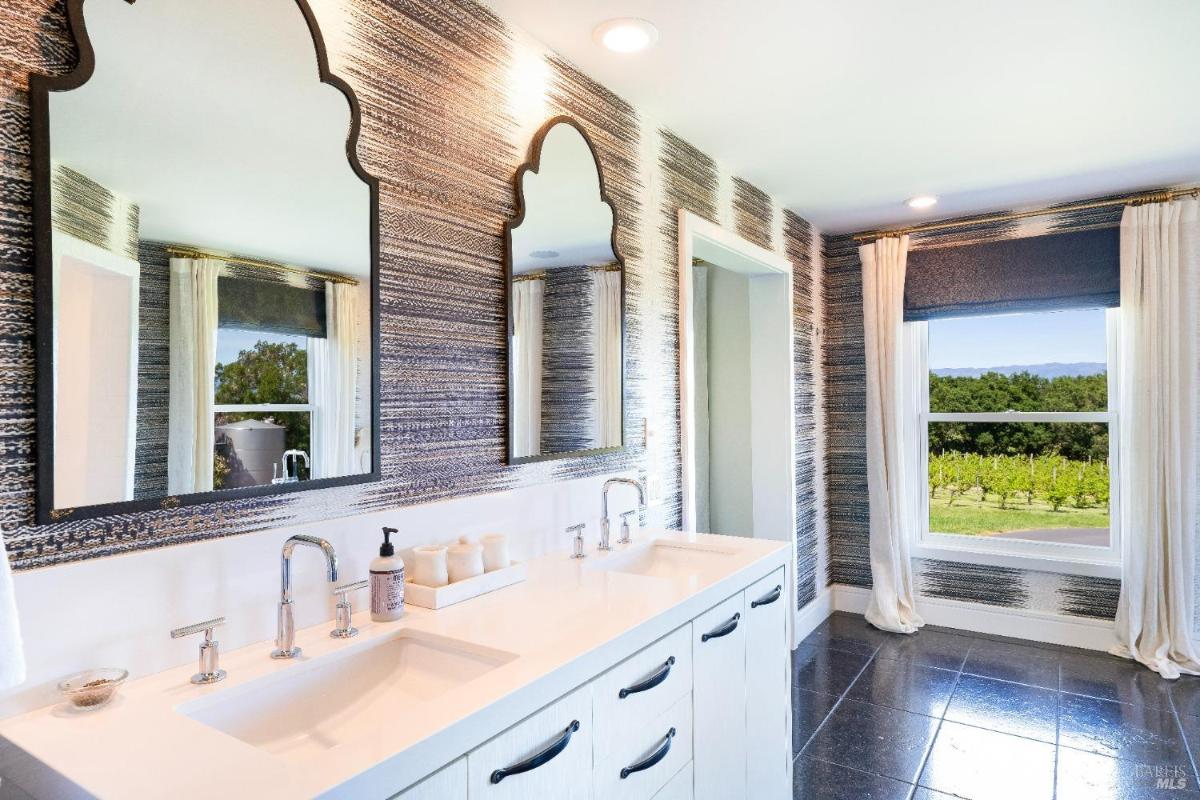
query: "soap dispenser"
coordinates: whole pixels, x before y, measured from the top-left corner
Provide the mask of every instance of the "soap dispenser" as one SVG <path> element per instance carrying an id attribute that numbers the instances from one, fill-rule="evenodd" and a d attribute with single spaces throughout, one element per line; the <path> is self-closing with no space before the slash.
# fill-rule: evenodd
<path id="1" fill-rule="evenodd" d="M 384 542 L 380 547 L 379 556 L 371 561 L 369 567 L 371 620 L 378 622 L 395 621 L 403 616 L 404 582 L 404 564 L 401 558 L 395 556 L 394 546 L 390 541 L 390 536 L 398 532 L 396 528 L 382 527 Z"/>

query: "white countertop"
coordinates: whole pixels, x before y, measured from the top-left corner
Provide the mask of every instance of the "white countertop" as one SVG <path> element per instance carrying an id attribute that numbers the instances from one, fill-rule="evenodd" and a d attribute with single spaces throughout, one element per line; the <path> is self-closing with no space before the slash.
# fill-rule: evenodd
<path id="1" fill-rule="evenodd" d="M 207 687 L 188 682 L 196 667 L 191 663 L 129 683 L 105 709 L 80 714 L 58 704 L 0 722 L 0 735 L 85 791 L 100 798 L 272 798 L 389 796 L 456 758 L 787 562 L 788 544 L 780 541 L 647 531 L 637 539 L 659 538 L 719 545 L 733 554 L 691 577 L 671 580 L 595 568 L 604 559 L 620 555 L 621 547 L 577 562 L 560 552 L 529 562 L 529 580 L 435 612 L 409 606 L 402 621 L 374 624 L 365 611 L 354 616 L 361 635 L 348 641 L 329 638 L 329 622 L 296 633 L 304 655 L 294 661 L 274 661 L 267 656 L 273 645 L 268 641 L 222 655 L 227 680 Z M 322 756 L 297 765 L 183 715 L 179 710 L 269 676 L 406 630 L 451 637 L 514 654 L 518 657 L 433 700 L 417 703 L 382 736 L 369 736 L 324 750 Z"/>

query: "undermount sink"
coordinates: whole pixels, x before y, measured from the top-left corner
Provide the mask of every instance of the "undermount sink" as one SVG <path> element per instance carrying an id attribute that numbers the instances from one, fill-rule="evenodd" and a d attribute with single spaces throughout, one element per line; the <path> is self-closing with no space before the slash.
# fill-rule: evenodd
<path id="1" fill-rule="evenodd" d="M 708 545 L 660 540 L 655 540 L 642 545 L 636 545 L 624 551 L 615 551 L 586 565 L 591 569 L 671 579 L 689 578 L 719 566 L 723 561 L 736 553 L 736 551 Z"/>
<path id="2" fill-rule="evenodd" d="M 440 696 L 517 658 L 514 654 L 455 639 L 417 631 L 402 631 L 396 636 L 372 642 L 349 653 L 327 655 L 206 700 L 179 709 L 184 715 L 258 748 L 291 761 L 300 761 L 384 725 L 402 725 L 418 705 Z"/>

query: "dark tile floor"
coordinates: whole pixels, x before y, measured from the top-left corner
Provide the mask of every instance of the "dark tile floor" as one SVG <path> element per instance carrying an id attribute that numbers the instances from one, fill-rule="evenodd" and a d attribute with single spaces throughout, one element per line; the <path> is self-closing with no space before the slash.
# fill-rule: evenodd
<path id="1" fill-rule="evenodd" d="M 1166 681 L 1141 666 L 1105 654 L 928 626 L 912 637 L 885 633 L 870 627 L 862 617 L 837 612 L 808 637 L 793 654 L 795 800 L 1107 800 L 1200 800 L 1195 766 L 1200 754 L 1200 677 Z"/>

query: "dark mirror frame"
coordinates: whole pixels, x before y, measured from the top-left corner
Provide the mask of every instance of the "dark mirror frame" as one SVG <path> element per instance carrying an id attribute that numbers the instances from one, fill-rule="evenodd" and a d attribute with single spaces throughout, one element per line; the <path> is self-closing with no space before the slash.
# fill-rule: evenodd
<path id="1" fill-rule="evenodd" d="M 566 115 L 558 115 L 547 120 L 535 134 L 530 145 L 530 157 L 517 171 L 514 178 L 515 214 L 505 222 L 505 287 L 506 315 L 507 399 L 508 423 L 506 427 L 506 455 L 510 466 L 574 457 L 600 455 L 624 452 L 627 448 L 625 427 L 626 391 L 626 264 L 618 246 L 619 214 L 606 189 L 605 178 L 595 144 L 583 126 L 575 119 Z M 523 183 L 526 173 L 538 174 L 544 141 L 550 131 L 559 124 L 569 125 L 579 133 L 589 148 L 598 175 L 599 197 L 612 211 L 612 226 L 610 236 L 610 244 L 616 263 L 620 265 L 621 321 L 621 444 L 613 447 L 558 452 L 533 456 L 514 457 L 512 443 L 515 438 L 515 416 L 513 387 L 515 376 L 515 360 L 512 347 L 514 315 L 512 289 L 514 274 L 512 232 L 523 222 L 526 212 Z"/>
<path id="2" fill-rule="evenodd" d="M 356 153 L 361 127 L 361 108 L 351 86 L 330 71 L 325 44 L 314 14 L 306 0 L 294 0 L 306 22 L 314 45 L 320 81 L 341 91 L 350 107 L 350 127 L 346 144 L 348 163 L 370 191 L 370 335 L 372 468 L 371 472 L 285 484 L 248 487 L 59 509 L 54 506 L 54 440 L 53 273 L 51 193 L 50 93 L 78 89 L 92 77 L 96 57 L 86 29 L 82 0 L 66 0 L 68 27 L 78 49 L 78 63 L 72 71 L 60 76 L 30 75 L 30 90 L 33 216 L 36 382 L 36 513 L 38 525 L 136 512 L 159 510 L 380 481 L 381 471 L 379 416 L 380 382 L 379 357 L 380 318 L 379 313 L 379 180 L 364 170 Z"/>

